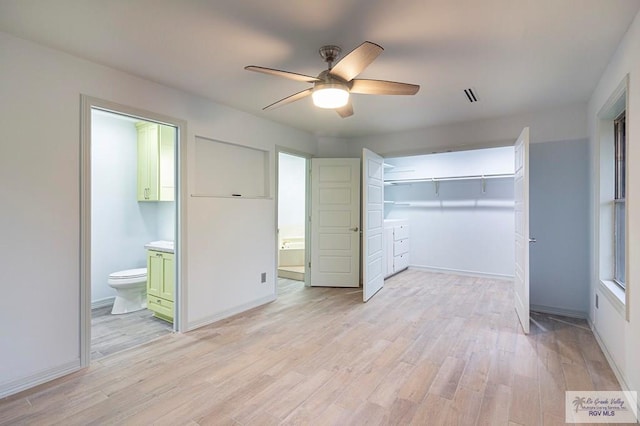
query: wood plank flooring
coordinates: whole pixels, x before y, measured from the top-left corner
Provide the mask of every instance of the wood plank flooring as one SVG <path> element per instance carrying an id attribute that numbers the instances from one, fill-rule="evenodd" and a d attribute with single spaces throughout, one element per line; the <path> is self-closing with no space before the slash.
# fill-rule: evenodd
<path id="1" fill-rule="evenodd" d="M 109 424 L 208 425 L 380 425 L 393 424 L 444 425 L 555 425 L 564 423 L 564 390 L 620 390 L 617 381 L 584 321 L 537 315 L 530 336 L 521 334 L 513 306 L 512 282 L 408 270 L 387 280 L 382 291 L 364 305 L 361 292 L 352 289 L 306 288 L 294 281 L 284 281 L 275 302 L 186 334 L 170 334 L 138 347 L 101 358 L 88 369 L 0 401 L 0 424 L 61 425 Z"/>

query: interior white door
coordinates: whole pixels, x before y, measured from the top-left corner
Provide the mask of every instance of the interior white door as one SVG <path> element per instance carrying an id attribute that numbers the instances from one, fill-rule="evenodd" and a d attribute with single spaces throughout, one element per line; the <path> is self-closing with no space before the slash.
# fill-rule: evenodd
<path id="1" fill-rule="evenodd" d="M 525 334 L 529 333 L 530 312 L 529 308 L 529 172 L 528 167 L 529 145 L 529 128 L 525 127 L 515 143 L 515 174 L 514 178 L 515 222 L 515 298 L 515 309 Z"/>
<path id="2" fill-rule="evenodd" d="M 310 286 L 345 287 L 359 287 L 360 235 L 360 159 L 343 158 L 339 159 L 319 158 L 312 160 L 311 185 L 311 249 Z"/>
<path id="3" fill-rule="evenodd" d="M 363 302 L 367 301 L 384 286 L 383 262 L 383 238 L 384 194 L 383 169 L 383 158 L 368 149 L 363 149 L 362 158 L 362 200 L 363 254 L 362 258 L 363 284 Z"/>

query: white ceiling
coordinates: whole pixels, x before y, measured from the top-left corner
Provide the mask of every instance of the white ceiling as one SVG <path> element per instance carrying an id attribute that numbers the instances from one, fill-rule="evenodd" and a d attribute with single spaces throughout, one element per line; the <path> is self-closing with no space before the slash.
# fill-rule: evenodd
<path id="1" fill-rule="evenodd" d="M 238 109 L 320 135 L 346 137 L 403 130 L 492 117 L 587 101 L 610 57 L 640 7 L 640 0 L 324 0 L 320 1 L 257 0 L 0 0 L 0 30 L 180 89 L 191 92 Z M 367 39 L 383 46 L 386 50 L 359 77 L 407 82 L 422 85 L 417 96 L 381 96 L 353 95 L 355 115 L 343 120 L 335 112 L 313 108 L 310 97 L 271 111 L 261 111 L 264 106 L 309 86 L 305 84 L 242 70 L 245 65 L 257 65 L 316 75 L 326 66 L 316 51 L 324 44 L 338 44 L 345 54 Z M 470 105 L 462 91 L 472 86 L 481 101 Z"/>

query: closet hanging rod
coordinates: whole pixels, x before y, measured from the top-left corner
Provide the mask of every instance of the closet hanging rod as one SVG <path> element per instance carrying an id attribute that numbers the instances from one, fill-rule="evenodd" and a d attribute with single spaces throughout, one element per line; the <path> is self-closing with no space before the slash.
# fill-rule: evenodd
<path id="1" fill-rule="evenodd" d="M 499 178 L 503 178 L 514 177 L 514 173 L 508 173 L 506 174 L 497 174 L 475 175 L 460 176 L 440 177 L 427 178 L 405 179 L 391 179 L 385 180 L 385 183 L 390 184 L 412 183 L 431 182 L 458 180 L 488 179 Z"/>

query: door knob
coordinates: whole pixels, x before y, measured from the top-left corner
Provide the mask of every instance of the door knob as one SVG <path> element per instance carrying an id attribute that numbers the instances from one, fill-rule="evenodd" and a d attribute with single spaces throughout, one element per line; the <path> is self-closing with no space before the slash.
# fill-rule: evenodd
<path id="1" fill-rule="evenodd" d="M 536 243 L 537 241 L 537 239 L 535 238 L 529 238 L 529 243 Z"/>
<path id="2" fill-rule="evenodd" d="M 355 227 L 353 228 L 348 229 L 354 232 L 356 232 L 360 229 L 357 227 Z"/>

